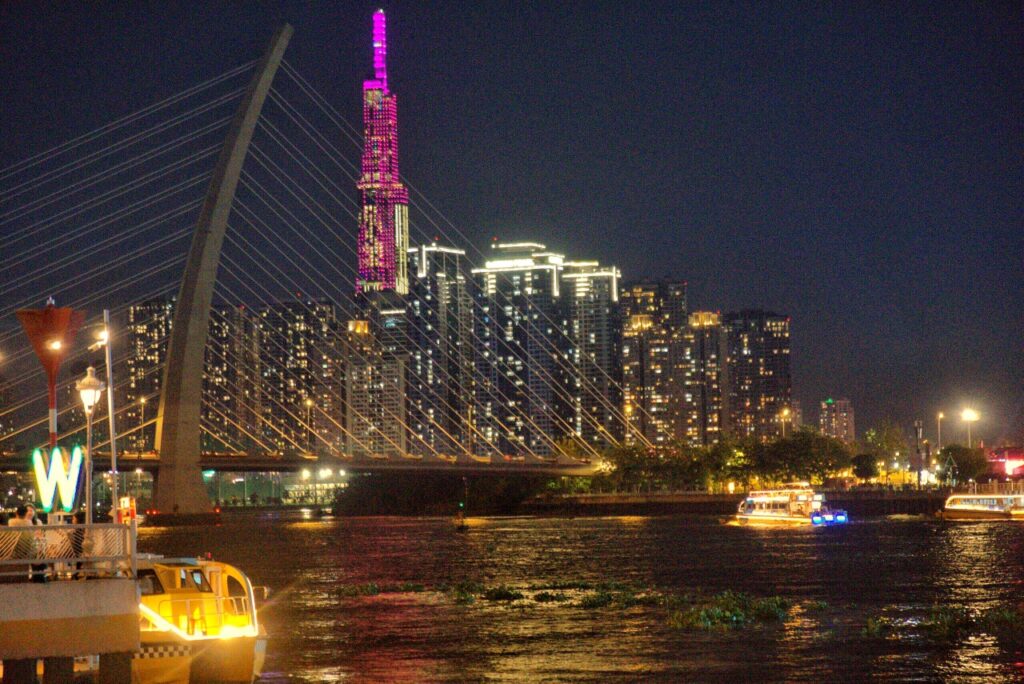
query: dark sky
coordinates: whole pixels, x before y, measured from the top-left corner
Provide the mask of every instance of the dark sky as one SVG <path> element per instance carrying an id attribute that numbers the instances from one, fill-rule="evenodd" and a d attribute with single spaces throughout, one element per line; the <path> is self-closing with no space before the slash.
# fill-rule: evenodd
<path id="1" fill-rule="evenodd" d="M 859 431 L 888 417 L 906 423 L 921 416 L 932 433 L 935 413 L 973 404 L 983 413 L 975 432 L 989 439 L 1021 434 L 1024 411 L 1024 226 L 1022 168 L 1024 112 L 1024 30 L 1019 3 L 548 3 L 478 1 L 459 4 L 388 2 L 390 87 L 399 94 L 402 172 L 481 248 L 492 235 L 539 240 L 575 256 L 616 263 L 629 278 L 666 276 L 689 280 L 691 309 L 765 308 L 792 315 L 794 387 L 809 420 L 824 396 L 849 396 L 855 403 Z M 286 58 L 358 126 L 360 85 L 370 66 L 370 4 L 338 2 L 25 3 L 0 3 L 0 168 L 259 56 L 276 25 L 287 20 L 297 29 Z M 946 420 L 944 436 L 958 437 L 959 421 Z"/>

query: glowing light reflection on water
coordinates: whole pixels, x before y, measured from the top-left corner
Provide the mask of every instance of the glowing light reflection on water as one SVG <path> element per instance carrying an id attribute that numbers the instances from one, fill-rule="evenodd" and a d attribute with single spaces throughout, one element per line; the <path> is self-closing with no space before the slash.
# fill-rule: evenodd
<path id="1" fill-rule="evenodd" d="M 922 636 L 920 623 L 935 605 L 967 606 L 978 612 L 1000 604 L 1024 602 L 1024 523 L 943 523 L 877 520 L 824 529 L 727 527 L 715 519 L 698 517 L 545 519 L 537 518 L 476 518 L 466 532 L 457 532 L 448 519 L 375 518 L 305 521 L 282 513 L 229 516 L 220 528 L 143 530 L 139 549 L 169 555 L 195 555 L 207 551 L 246 570 L 255 583 L 271 586 L 271 601 L 261 614 L 270 635 L 266 681 L 340 682 L 345 681 L 631 681 L 944 679 L 975 679 L 988 682 L 1020 681 L 1024 646 L 977 632 L 941 645 Z M 731 590 L 786 597 L 795 604 L 784 624 L 729 631 L 681 631 L 668 626 L 663 605 L 611 606 L 588 610 L 577 605 L 587 590 L 566 588 L 554 602 L 538 603 L 529 592 L 553 583 L 595 584 L 615 581 L 665 593 Z M 525 591 L 525 600 L 462 602 L 449 588 L 466 580 Z M 861 634 L 867 617 L 883 615 L 900 625 L 895 634 L 876 639 Z"/>

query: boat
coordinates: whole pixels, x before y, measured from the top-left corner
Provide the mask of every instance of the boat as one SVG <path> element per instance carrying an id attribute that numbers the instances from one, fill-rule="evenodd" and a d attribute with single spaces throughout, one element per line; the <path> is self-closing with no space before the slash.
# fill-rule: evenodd
<path id="1" fill-rule="evenodd" d="M 759 490 L 751 491 L 738 506 L 735 522 L 741 525 L 799 525 L 828 526 L 845 524 L 850 520 L 846 510 L 832 510 L 825 506 L 823 495 L 814 492 L 807 483 L 791 483 L 779 489 Z"/>
<path id="2" fill-rule="evenodd" d="M 234 566 L 208 558 L 170 558 L 148 554 L 138 554 L 137 579 L 140 596 L 141 649 L 132 659 L 133 682 L 215 682 L 251 684 L 261 672 L 266 652 L 266 633 L 258 619 L 256 604 L 257 593 L 266 598 L 265 587 L 258 592 L 247 576 Z"/>
<path id="3" fill-rule="evenodd" d="M 1024 494 L 952 494 L 947 499 L 940 517 L 946 520 L 1015 520 L 1024 521 Z"/>

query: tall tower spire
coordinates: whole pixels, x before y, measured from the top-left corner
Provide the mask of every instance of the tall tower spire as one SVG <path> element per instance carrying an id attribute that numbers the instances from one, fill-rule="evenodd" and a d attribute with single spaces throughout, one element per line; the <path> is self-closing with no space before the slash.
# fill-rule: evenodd
<path id="1" fill-rule="evenodd" d="M 379 82 L 384 93 L 388 92 L 387 85 L 386 62 L 387 49 L 386 32 L 386 21 L 385 14 L 383 9 L 378 9 L 373 16 L 373 39 L 374 57 L 373 59 L 375 78 Z"/>
<path id="2" fill-rule="evenodd" d="M 378 9 L 373 16 L 373 56 L 374 78 L 363 83 L 364 144 L 360 177 L 356 185 L 361 194 L 361 210 L 359 218 L 357 292 L 393 291 L 403 295 L 408 292 L 407 258 L 408 242 L 408 191 L 400 181 L 398 161 L 397 110 L 396 96 L 388 90 L 386 60 L 387 47 L 385 13 Z"/>

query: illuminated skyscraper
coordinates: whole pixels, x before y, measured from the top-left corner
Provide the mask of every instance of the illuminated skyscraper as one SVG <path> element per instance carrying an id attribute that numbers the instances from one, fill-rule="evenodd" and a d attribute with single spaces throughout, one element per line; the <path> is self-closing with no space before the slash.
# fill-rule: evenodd
<path id="1" fill-rule="evenodd" d="M 739 437 L 755 437 L 763 442 L 780 436 L 784 421 L 792 417 L 792 409 L 787 415 L 782 412 L 791 405 L 792 386 L 790 367 L 790 318 L 786 316 L 759 310 L 746 310 L 728 314 L 723 321 L 728 339 L 728 383 L 725 388 L 728 410 L 726 418 L 732 434 Z"/>
<path id="2" fill-rule="evenodd" d="M 472 272 L 476 281 L 477 321 L 476 424 L 489 449 L 505 454 L 523 453 L 551 454 L 556 443 L 569 439 L 598 445 L 622 437 L 619 343 L 621 336 L 618 306 L 619 269 L 590 261 L 567 261 L 564 255 L 548 251 L 542 243 L 492 243 L 493 257 Z"/>
<path id="3" fill-rule="evenodd" d="M 575 262 L 565 261 L 562 278 L 568 307 L 568 334 L 572 344 L 570 352 L 570 394 L 573 406 L 573 426 L 576 433 L 590 443 L 601 446 L 622 440 L 624 431 L 621 409 L 623 400 L 621 355 L 622 331 L 619 297 L 620 272 L 616 266 L 601 267 L 597 261 Z"/>
<path id="4" fill-rule="evenodd" d="M 848 443 L 853 443 L 856 439 L 855 433 L 854 412 L 851 402 L 847 399 L 835 399 L 829 398 L 821 402 L 821 408 L 819 422 L 820 431 L 824 435 L 835 438 Z"/>
<path id="5" fill-rule="evenodd" d="M 377 10 L 373 16 L 374 78 L 363 82 L 364 144 L 360 177 L 356 184 L 361 196 L 361 209 L 359 217 L 357 293 L 368 292 L 392 291 L 405 295 L 408 291 L 407 259 L 408 241 L 408 192 L 399 179 L 396 96 L 388 90 L 386 66 L 387 47 L 384 10 Z"/>
<path id="6" fill-rule="evenodd" d="M 259 432 L 261 397 L 259 381 L 260 339 L 256 317 L 244 307 L 213 306 L 211 310 L 204 360 L 202 400 L 202 449 L 210 451 L 245 450 L 254 447 L 252 436 Z M 128 451 L 147 451 L 153 448 L 154 425 L 142 426 L 157 417 L 162 370 L 166 358 L 168 338 L 173 320 L 174 298 L 160 298 L 129 306 L 127 328 L 127 379 L 116 402 L 125 408 L 120 420 L 123 428 L 131 431 L 124 441 Z"/>
<path id="7" fill-rule="evenodd" d="M 334 433 L 338 412 L 336 397 L 339 390 L 338 352 L 334 341 L 339 331 L 334 303 L 321 299 L 304 299 L 275 303 L 259 312 L 259 338 L 260 406 L 262 413 L 262 440 L 265 445 L 281 451 L 298 452 L 317 451 L 337 443 L 340 437 Z"/>
<path id="8" fill-rule="evenodd" d="M 410 289 L 413 295 L 408 298 L 409 343 L 408 387 L 409 405 L 410 449 L 414 455 L 431 456 L 435 454 L 456 455 L 475 449 L 472 427 L 474 418 L 473 387 L 473 304 L 468 267 L 463 250 L 430 243 L 409 249 Z"/>
<path id="9" fill-rule="evenodd" d="M 566 333 L 567 313 L 562 292 L 563 255 L 547 251 L 542 243 L 491 244 L 495 258 L 486 260 L 484 266 L 471 270 L 477 282 L 475 293 L 478 302 L 477 329 L 477 421 L 485 442 L 501 454 L 550 453 L 554 443 L 569 436 L 573 429 L 569 373 L 570 342 Z"/>
<path id="10" fill-rule="evenodd" d="M 660 445 L 686 437 L 687 376 L 689 368 L 686 362 L 685 347 L 688 336 L 686 282 L 638 282 L 626 287 L 621 294 L 623 335 L 622 351 L 624 411 L 629 427 L 625 437 L 629 443 L 648 441 Z"/>
<path id="11" fill-rule="evenodd" d="M 728 385 L 726 359 L 726 338 L 719 314 L 714 312 L 698 311 L 689 315 L 688 341 L 686 347 L 689 369 L 687 393 L 687 439 L 692 444 L 705 446 L 718 442 L 728 419 L 723 388 Z"/>

